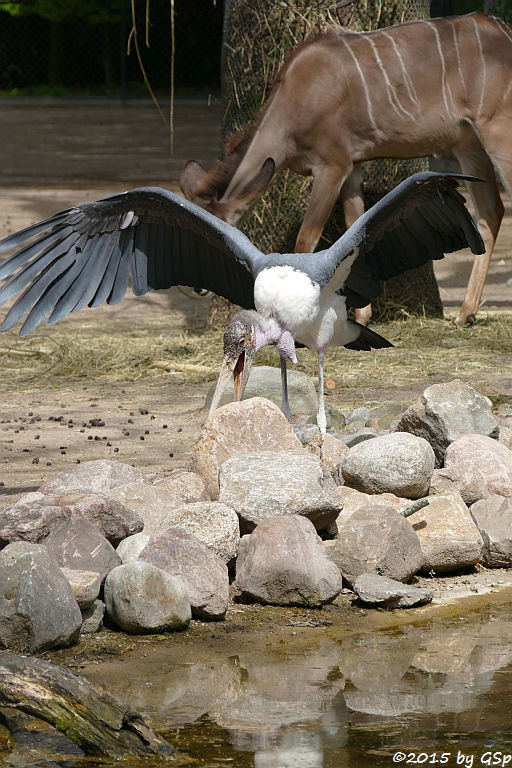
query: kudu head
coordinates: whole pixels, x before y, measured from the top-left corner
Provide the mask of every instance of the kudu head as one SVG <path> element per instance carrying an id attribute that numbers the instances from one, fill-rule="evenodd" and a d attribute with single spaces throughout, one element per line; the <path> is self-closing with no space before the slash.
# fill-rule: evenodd
<path id="1" fill-rule="evenodd" d="M 228 193 L 231 180 L 235 175 L 236 169 L 230 171 L 229 161 L 218 161 L 212 171 L 207 171 L 199 162 L 191 160 L 186 163 L 181 173 L 179 181 L 180 187 L 186 198 L 230 224 L 236 227 L 246 217 L 258 199 L 264 192 L 270 183 L 274 175 L 276 166 L 273 158 L 267 158 L 259 171 L 251 178 L 245 179 L 241 177 Z"/>

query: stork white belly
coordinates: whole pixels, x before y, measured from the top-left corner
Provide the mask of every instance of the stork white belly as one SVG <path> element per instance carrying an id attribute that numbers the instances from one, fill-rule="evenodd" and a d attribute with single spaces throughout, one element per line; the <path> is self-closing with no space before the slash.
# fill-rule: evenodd
<path id="1" fill-rule="evenodd" d="M 254 286 L 254 298 L 257 311 L 266 318 L 275 317 L 293 336 L 296 340 L 315 350 L 334 344 L 339 345 L 354 340 L 357 336 L 356 327 L 347 321 L 345 297 L 330 293 L 322 295 L 319 285 L 313 282 L 305 273 L 290 266 L 277 266 L 262 270 L 256 278 Z"/>
<path id="2" fill-rule="evenodd" d="M 290 266 L 275 266 L 262 270 L 258 275 L 254 284 L 254 300 L 257 311 L 265 318 L 276 317 L 293 334 L 298 327 L 306 320 L 317 316 L 319 310 L 320 296 L 320 287 L 312 281 L 305 273 Z"/>

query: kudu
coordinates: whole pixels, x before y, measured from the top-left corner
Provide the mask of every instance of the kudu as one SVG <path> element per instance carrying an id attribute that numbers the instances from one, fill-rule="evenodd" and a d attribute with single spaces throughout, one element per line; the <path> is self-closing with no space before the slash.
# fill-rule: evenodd
<path id="1" fill-rule="evenodd" d="M 291 52 L 282 67 L 267 102 L 252 126 L 231 138 L 224 158 L 210 173 L 193 160 L 184 167 L 179 184 L 187 197 L 232 224 L 239 224 L 278 171 L 289 168 L 301 174 L 313 176 L 312 194 L 297 238 L 295 251 L 313 251 L 340 191 L 347 227 L 364 211 L 359 163 L 376 158 L 411 158 L 441 154 L 449 150 L 455 152 L 464 173 L 484 178 L 488 183 L 469 185 L 486 250 L 484 255 L 476 257 L 457 322 L 461 326 L 474 321 L 481 300 L 485 278 L 504 211 L 493 167 L 494 163 L 509 193 L 512 188 L 512 26 L 496 18 L 477 13 L 463 16 L 414 21 L 362 34 L 334 28 L 309 39 Z M 369 319 L 372 309 L 367 307 L 360 320 Z"/>

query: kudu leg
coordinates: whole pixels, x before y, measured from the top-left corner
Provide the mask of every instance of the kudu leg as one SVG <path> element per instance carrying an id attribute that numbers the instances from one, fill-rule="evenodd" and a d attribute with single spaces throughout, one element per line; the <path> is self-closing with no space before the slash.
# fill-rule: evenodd
<path id="1" fill-rule="evenodd" d="M 327 167 L 323 166 L 320 170 L 313 173 L 313 186 L 308 206 L 295 243 L 295 252 L 312 253 L 316 246 L 329 216 L 338 197 L 340 189 L 346 175 L 339 167 Z"/>
<path id="2" fill-rule="evenodd" d="M 362 193 L 362 174 L 359 167 L 356 167 L 344 182 L 341 192 L 341 196 L 344 212 L 345 224 L 348 229 L 364 212 L 364 201 Z M 372 308 L 370 303 L 364 307 L 355 309 L 355 317 L 357 322 L 365 326 L 368 324 L 372 316 Z"/>
<path id="3" fill-rule="evenodd" d="M 488 183 L 482 184 L 467 184 L 476 210 L 477 223 L 485 245 L 485 253 L 475 256 L 472 270 L 468 283 L 462 305 L 455 323 L 460 327 L 474 323 L 482 297 L 484 285 L 495 243 L 504 212 L 504 208 L 499 192 L 492 162 L 475 135 L 459 147 L 455 147 L 454 151 L 459 160 L 463 172 L 483 179 Z"/>

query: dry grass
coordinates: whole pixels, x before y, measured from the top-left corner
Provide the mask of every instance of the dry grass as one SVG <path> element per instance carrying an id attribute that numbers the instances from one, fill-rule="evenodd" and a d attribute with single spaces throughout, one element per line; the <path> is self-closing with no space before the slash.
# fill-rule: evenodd
<path id="1" fill-rule="evenodd" d="M 2 387 L 4 391 L 49 389 L 83 383 L 171 377 L 175 380 L 193 385 L 215 379 L 222 359 L 222 331 L 211 331 L 203 334 L 187 333 L 176 336 L 163 336 L 159 323 L 144 323 L 135 329 L 124 324 L 110 324 L 107 331 L 93 323 L 73 327 L 64 325 L 37 331 L 22 340 L 12 333 L 0 335 L 0 353 L 2 360 Z M 408 317 L 372 327 L 391 341 L 395 348 L 365 352 L 356 352 L 342 348 L 329 350 L 326 357 L 326 374 L 331 392 L 340 394 L 348 389 L 366 387 L 376 390 L 446 380 L 458 376 L 476 385 L 512 372 L 512 313 L 482 313 L 474 326 L 462 331 L 455 328 L 450 318 L 443 320 Z M 316 356 L 308 350 L 302 348 L 298 353 L 298 369 L 316 377 Z M 258 353 L 256 363 L 279 365 L 275 349 L 267 348 Z"/>

